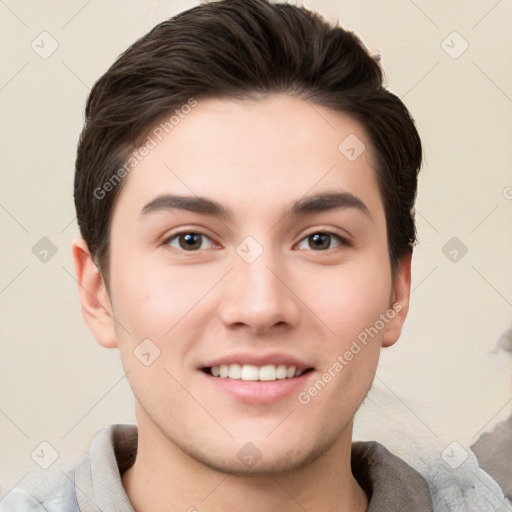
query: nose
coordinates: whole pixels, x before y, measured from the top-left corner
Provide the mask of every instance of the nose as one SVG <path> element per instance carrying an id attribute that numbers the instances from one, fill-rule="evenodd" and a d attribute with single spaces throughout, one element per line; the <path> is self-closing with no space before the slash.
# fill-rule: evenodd
<path id="1" fill-rule="evenodd" d="M 265 250 L 254 262 L 248 262 L 237 254 L 234 255 L 234 266 L 228 277 L 219 308 L 220 317 L 226 326 L 240 328 L 244 326 L 255 333 L 263 333 L 275 328 L 292 327 L 298 323 L 300 316 L 300 302 L 298 298 L 293 292 L 293 284 L 284 263 L 277 261 L 270 250 Z"/>

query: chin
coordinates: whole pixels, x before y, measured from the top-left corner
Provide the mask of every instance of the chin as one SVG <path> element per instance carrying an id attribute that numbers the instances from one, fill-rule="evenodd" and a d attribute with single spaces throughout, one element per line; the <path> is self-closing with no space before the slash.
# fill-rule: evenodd
<path id="1" fill-rule="evenodd" d="M 300 470 L 315 460 L 325 452 L 325 447 L 316 447 L 309 450 L 293 447 L 286 448 L 281 444 L 280 448 L 269 446 L 260 449 L 254 444 L 249 442 L 241 445 L 237 441 L 236 448 L 225 453 L 199 452 L 197 448 L 185 451 L 189 456 L 201 464 L 217 472 L 242 477 L 249 477 L 279 475 Z"/>
<path id="2" fill-rule="evenodd" d="M 187 443 L 176 443 L 185 454 L 199 463 L 219 473 L 247 477 L 277 475 L 281 475 L 298 471 L 314 462 L 329 450 L 337 442 L 338 436 L 328 436 L 319 432 L 316 438 L 304 438 L 304 429 L 301 437 L 290 435 L 289 431 L 283 430 L 280 435 L 276 432 L 269 435 L 260 433 L 253 437 L 247 434 L 239 437 L 233 432 L 235 438 L 225 439 L 204 438 L 199 442 L 189 439 Z"/>

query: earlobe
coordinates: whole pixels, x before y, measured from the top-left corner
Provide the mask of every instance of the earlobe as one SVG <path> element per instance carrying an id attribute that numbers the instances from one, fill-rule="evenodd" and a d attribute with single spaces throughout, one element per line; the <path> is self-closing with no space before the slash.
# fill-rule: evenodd
<path id="1" fill-rule="evenodd" d="M 112 348 L 117 347 L 117 342 L 112 308 L 103 277 L 94 262 L 88 249 L 86 242 L 81 237 L 73 242 L 72 249 L 79 294 L 83 316 L 90 330 L 101 345 L 108 348 Z"/>
<path id="2" fill-rule="evenodd" d="M 397 272 L 393 285 L 392 297 L 389 314 L 390 319 L 386 326 L 382 341 L 382 346 L 387 347 L 392 345 L 398 340 L 409 309 L 409 304 L 411 280 L 411 270 L 412 252 L 400 260 Z"/>

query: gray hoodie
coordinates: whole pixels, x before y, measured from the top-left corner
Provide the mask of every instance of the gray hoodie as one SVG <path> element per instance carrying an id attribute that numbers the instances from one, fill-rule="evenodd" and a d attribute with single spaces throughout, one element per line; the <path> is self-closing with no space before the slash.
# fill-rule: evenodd
<path id="1" fill-rule="evenodd" d="M 96 436 L 87 455 L 69 470 L 29 472 L 19 484 L 0 500 L 0 512 L 135 512 L 123 487 L 121 477 L 122 473 L 134 463 L 137 449 L 137 427 L 133 425 L 111 425 L 101 430 Z M 443 512 L 447 511 L 512 512 L 512 507 L 507 502 L 496 483 L 485 474 L 485 489 L 491 493 L 481 500 L 473 493 L 478 491 L 475 478 L 469 480 L 465 474 L 461 483 L 456 475 L 444 469 L 440 470 L 431 467 L 427 458 L 416 458 L 418 471 L 376 442 L 354 442 L 352 446 L 352 470 L 355 477 L 370 497 L 368 512 Z M 438 479 L 444 473 L 443 479 Z"/>

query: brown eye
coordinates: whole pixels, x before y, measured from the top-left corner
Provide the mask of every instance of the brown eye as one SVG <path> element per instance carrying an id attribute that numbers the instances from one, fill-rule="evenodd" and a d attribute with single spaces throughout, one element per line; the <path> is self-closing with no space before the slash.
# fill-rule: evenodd
<path id="1" fill-rule="evenodd" d="M 317 251 L 322 251 L 334 248 L 344 243 L 344 240 L 339 236 L 333 233 L 320 232 L 316 232 L 309 235 L 302 240 L 299 244 L 299 249 L 311 249 Z M 302 246 L 306 240 L 307 242 L 307 247 Z"/>
<path id="2" fill-rule="evenodd" d="M 331 241 L 330 235 L 322 233 L 318 233 L 308 236 L 308 242 L 311 249 L 317 250 L 328 249 L 330 245 Z"/>
<path id="3" fill-rule="evenodd" d="M 196 251 L 200 249 L 210 248 L 213 244 L 211 240 L 205 235 L 199 233 L 189 232 L 182 232 L 184 233 L 179 233 L 170 238 L 167 243 L 172 247 L 186 251 Z"/>

